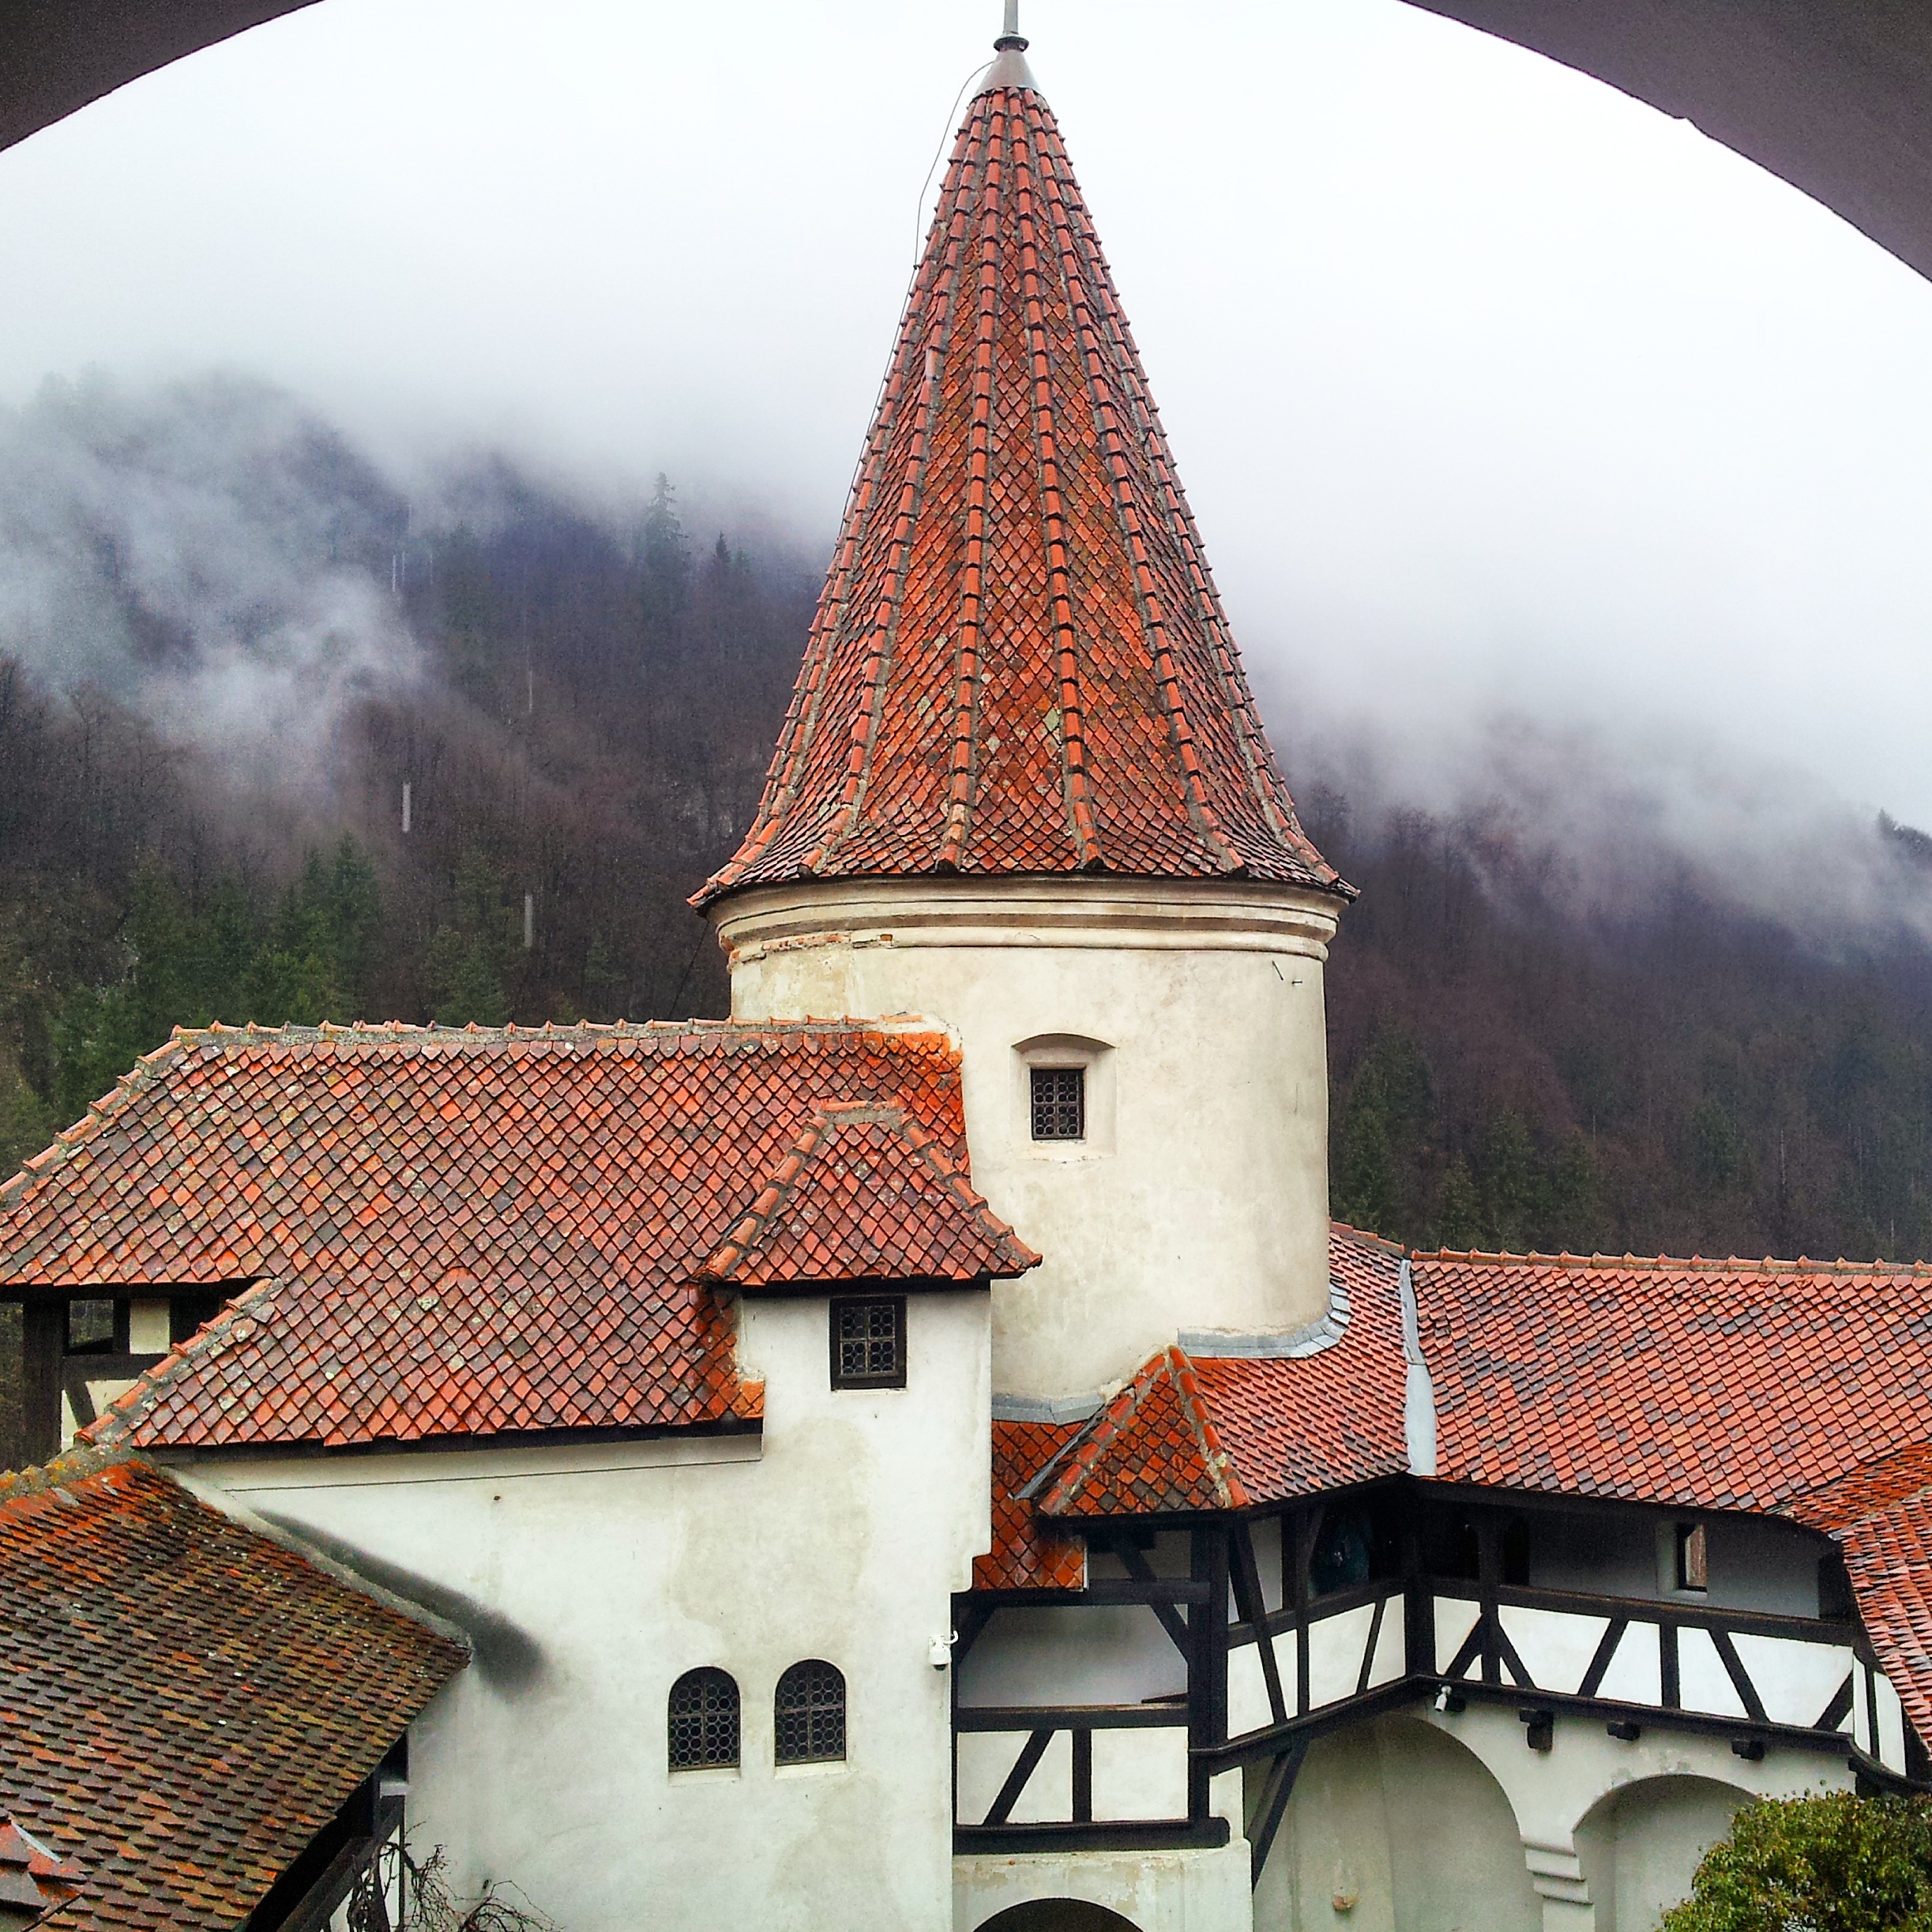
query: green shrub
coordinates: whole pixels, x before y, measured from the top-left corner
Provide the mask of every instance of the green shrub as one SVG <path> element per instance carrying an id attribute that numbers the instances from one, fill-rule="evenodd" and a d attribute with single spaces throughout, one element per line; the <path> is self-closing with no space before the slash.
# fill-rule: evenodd
<path id="1" fill-rule="evenodd" d="M 1932 1932 L 1932 1800 L 1832 1795 L 1748 1804 L 1737 1814 L 1729 1837 L 1711 1848 L 1697 1868 L 1690 1897 L 1664 1915 L 1659 1932 Z"/>

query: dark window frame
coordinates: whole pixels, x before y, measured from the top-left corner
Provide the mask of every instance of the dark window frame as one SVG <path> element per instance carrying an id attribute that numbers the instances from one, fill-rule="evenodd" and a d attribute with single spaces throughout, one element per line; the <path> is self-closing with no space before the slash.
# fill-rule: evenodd
<path id="1" fill-rule="evenodd" d="M 843 1671 L 824 1659 L 802 1659 L 787 1667 L 780 1678 L 773 1693 L 775 1766 L 844 1762 L 848 1760 L 848 1689 Z M 786 1708 L 788 1689 L 793 1696 L 793 1708 Z M 836 1686 L 836 1704 L 827 1694 Z M 797 1741 L 787 1746 L 788 1735 Z"/>
<path id="2" fill-rule="evenodd" d="M 1036 1143 L 1068 1145 L 1084 1142 L 1087 1137 L 1088 1109 L 1084 1063 L 1029 1066 L 1029 1114 L 1032 1139 Z M 1043 1099 L 1043 1087 L 1047 1081 L 1061 1082 L 1070 1080 L 1070 1099 L 1065 1091 L 1049 1093 Z M 1069 1107 L 1073 1116 L 1073 1131 L 1063 1130 Z M 1043 1120 L 1048 1123 L 1049 1131 L 1042 1132 Z"/>
<path id="3" fill-rule="evenodd" d="M 828 1325 L 829 1347 L 830 1386 L 834 1389 L 902 1389 L 907 1386 L 908 1345 L 907 1297 L 904 1295 L 851 1295 L 831 1297 Z M 888 1305 L 894 1310 L 894 1367 L 891 1372 L 878 1374 L 847 1374 L 842 1368 L 841 1315 L 849 1310 L 872 1308 Z"/>
<path id="4" fill-rule="evenodd" d="M 667 1697 L 667 1765 L 671 1776 L 701 1770 L 739 1769 L 741 1766 L 742 1731 L 742 1694 L 735 1677 L 718 1666 L 697 1667 L 680 1674 Z M 713 1732 L 723 1729 L 724 1707 L 705 1705 L 704 1693 L 720 1684 L 729 1688 L 728 1756 L 723 1754 L 727 1747 L 721 1738 L 714 1742 Z M 696 1754 L 680 1757 L 678 1723 L 694 1720 L 697 1724 Z M 681 1712 L 678 1708 L 679 1693 L 688 1689 L 697 1693 L 697 1708 Z"/>

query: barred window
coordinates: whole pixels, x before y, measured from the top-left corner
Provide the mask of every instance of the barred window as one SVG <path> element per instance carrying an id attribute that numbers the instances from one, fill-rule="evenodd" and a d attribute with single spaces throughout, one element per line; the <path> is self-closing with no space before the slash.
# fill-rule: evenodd
<path id="1" fill-rule="evenodd" d="M 831 1303 L 831 1379 L 833 1388 L 904 1387 L 906 1383 L 905 1306 L 904 1297 L 835 1298 Z"/>
<path id="2" fill-rule="evenodd" d="M 794 1664 L 780 1678 L 775 1698 L 776 1761 L 780 1765 L 843 1760 L 846 1755 L 845 1682 L 842 1674 L 833 1664 L 813 1659 Z"/>
<path id="3" fill-rule="evenodd" d="M 1084 1137 L 1084 1068 L 1077 1067 L 1036 1067 L 1031 1069 L 1032 1134 L 1035 1141 L 1079 1141 Z"/>
<path id="4" fill-rule="evenodd" d="M 668 1765 L 672 1772 L 709 1767 L 735 1767 L 739 1763 L 739 1696 L 735 1681 L 723 1670 L 709 1667 L 688 1671 L 678 1678 L 671 1691 L 668 1706 Z"/>

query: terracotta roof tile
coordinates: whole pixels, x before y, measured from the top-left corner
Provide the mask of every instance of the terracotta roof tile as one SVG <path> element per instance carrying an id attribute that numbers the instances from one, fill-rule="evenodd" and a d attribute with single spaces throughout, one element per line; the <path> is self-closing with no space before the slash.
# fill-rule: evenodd
<path id="1" fill-rule="evenodd" d="M 1723 1509 L 1776 1511 L 1871 1463 L 1932 1438 L 1932 1269 L 1752 1261 L 1420 1255 L 1413 1261 L 1423 1350 L 1435 1382 L 1441 1475 L 1464 1482 Z"/>
<path id="2" fill-rule="evenodd" d="M 0 1809 L 81 1868 L 78 1896 L 43 1923 L 49 1928 L 178 1928 L 183 1932 L 239 1924 L 466 1658 L 461 1648 L 206 1505 L 141 1459 L 88 1451 L 26 1475 L 0 1479 Z"/>
<path id="3" fill-rule="evenodd" d="M 1107 268 L 1050 109 L 1031 88 L 994 86 L 977 96 L 961 126 L 757 818 L 738 853 L 697 900 L 742 886 L 810 877 L 1107 871 L 1178 878 L 1238 875 L 1348 893 L 1302 832 L 1260 720 Z"/>
<path id="4" fill-rule="evenodd" d="M 897 1176 L 900 1190 L 862 1237 L 872 1252 L 1025 1265 L 1020 1245 L 969 1208 L 957 1051 L 935 1033 L 840 1023 L 749 1027 L 693 1024 L 461 1031 L 392 1027 L 182 1032 L 0 1193 L 0 1283 L 72 1286 L 258 1281 L 95 1424 L 96 1437 L 148 1445 L 312 1441 L 336 1444 L 534 1430 L 738 1423 L 758 1416 L 761 1391 L 737 1378 L 731 1316 L 693 1276 L 751 1208 L 809 1123 L 841 1103 L 895 1108 L 946 1186 Z M 857 1252 L 855 1171 L 836 1161 L 841 1244 Z M 799 1265 L 803 1220 L 780 1262 Z M 910 1224 L 937 1205 L 943 1227 Z"/>
<path id="5" fill-rule="evenodd" d="M 990 1550 L 974 1562 L 972 1587 L 976 1589 L 1083 1588 L 1086 1580 L 1085 1545 L 1077 1537 L 1057 1529 L 1018 1494 L 1085 1426 L 994 1419 L 992 1424 L 992 1541 Z"/>
<path id="6" fill-rule="evenodd" d="M 805 1124 L 747 1212 L 698 1271 L 700 1279 L 746 1287 L 881 1279 L 963 1282 L 1017 1276 L 1039 1261 L 986 1205 L 948 1160 L 944 1146 L 897 1106 L 857 1103 L 823 1107 Z"/>
<path id="7" fill-rule="evenodd" d="M 1177 1345 L 1160 1353 L 1059 1455 L 1051 1475 L 1036 1485 L 1041 1512 L 1059 1519 L 1241 1507 L 1400 1473 L 1408 1468 L 1402 1418 L 1405 1369 L 1401 1345 L 1398 1251 L 1339 1226 L 1331 1234 L 1331 1270 L 1348 1297 L 1349 1317 L 1338 1340 L 1313 1355 L 1265 1359 L 1192 1357 Z"/>

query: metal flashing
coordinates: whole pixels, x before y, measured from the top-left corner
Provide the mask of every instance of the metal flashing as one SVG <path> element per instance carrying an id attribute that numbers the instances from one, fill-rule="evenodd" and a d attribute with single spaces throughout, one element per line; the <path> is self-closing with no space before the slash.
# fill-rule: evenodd
<path id="1" fill-rule="evenodd" d="M 1087 1421 L 1099 1412 L 1103 1400 L 1098 1393 L 1091 1396 L 1048 1398 L 996 1393 L 992 1398 L 991 1415 L 994 1421 L 1061 1424 Z"/>
<path id="2" fill-rule="evenodd" d="M 1419 1476 L 1435 1477 L 1438 1468 L 1438 1438 L 1434 1390 L 1420 1346 L 1419 1312 L 1410 1261 L 1406 1257 L 1400 1262 L 1398 1278 L 1401 1311 L 1402 1337 L 1406 1368 L 1404 1414 L 1404 1438 L 1411 1472 Z"/>
<path id="3" fill-rule="evenodd" d="M 1319 1354 L 1340 1340 L 1348 1328 L 1351 1310 L 1348 1295 L 1339 1277 L 1331 1275 L 1329 1307 L 1318 1320 L 1295 1330 L 1267 1334 L 1240 1334 L 1216 1331 L 1183 1331 L 1177 1338 L 1179 1346 L 1192 1358 L 1205 1360 L 1221 1359 L 1302 1359 Z"/>

